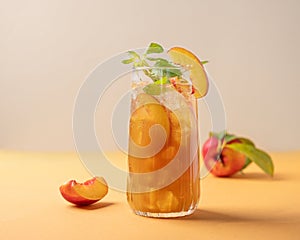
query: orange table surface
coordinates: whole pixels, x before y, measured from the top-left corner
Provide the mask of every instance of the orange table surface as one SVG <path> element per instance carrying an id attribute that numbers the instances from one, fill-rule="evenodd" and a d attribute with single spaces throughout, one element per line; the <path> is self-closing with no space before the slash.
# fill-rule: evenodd
<path id="1" fill-rule="evenodd" d="M 0 240 L 15 239 L 73 239 L 216 239 L 275 239 L 300 240 L 300 152 L 275 153 L 271 154 L 275 165 L 275 176 L 271 178 L 264 174 L 259 168 L 252 164 L 245 170 L 244 175 L 239 174 L 231 178 L 217 178 L 210 175 L 201 181 L 201 198 L 197 211 L 191 216 L 174 219 L 156 219 L 137 216 L 131 211 L 126 201 L 126 194 L 110 190 L 107 196 L 96 204 L 79 208 L 68 203 L 62 198 L 58 189 L 61 184 L 70 179 L 81 181 L 87 180 L 91 177 L 79 159 L 76 153 L 43 153 L 0 151 L 0 187 L 1 191 L 0 218 Z M 120 154 L 114 153 L 111 158 L 117 160 L 124 160 Z"/>

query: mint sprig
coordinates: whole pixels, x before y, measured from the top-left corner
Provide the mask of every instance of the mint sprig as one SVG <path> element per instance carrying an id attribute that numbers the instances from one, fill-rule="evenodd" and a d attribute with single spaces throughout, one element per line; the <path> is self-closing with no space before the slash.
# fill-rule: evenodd
<path id="1" fill-rule="evenodd" d="M 149 77 L 155 82 L 161 81 L 162 78 L 179 77 L 183 76 L 181 70 L 177 67 L 179 66 L 175 65 L 166 59 L 158 57 L 159 58 L 152 57 L 148 55 L 163 53 L 164 51 L 163 47 L 157 43 L 155 43 L 151 42 L 144 54 L 140 56 L 137 52 L 133 51 L 128 51 L 129 57 L 131 57 L 122 61 L 123 64 L 130 64 L 132 63 L 134 68 L 143 67 L 147 68 L 148 67 L 152 67 L 154 68 L 145 69 L 142 71 L 146 74 L 145 75 Z"/>
<path id="2" fill-rule="evenodd" d="M 134 68 L 145 68 L 142 70 L 144 74 L 152 79 L 154 83 L 148 85 L 144 87 L 144 91 L 148 94 L 154 95 L 158 95 L 165 90 L 165 84 L 170 83 L 169 78 L 177 77 L 181 79 L 183 74 L 179 66 L 164 58 L 160 57 L 153 56 L 152 54 L 159 54 L 164 52 L 164 48 L 157 43 L 151 42 L 148 47 L 144 53 L 140 55 L 140 54 L 134 51 L 128 51 L 129 58 L 122 61 L 123 64 L 132 64 Z M 204 64 L 209 61 L 203 61 L 200 63 Z"/>

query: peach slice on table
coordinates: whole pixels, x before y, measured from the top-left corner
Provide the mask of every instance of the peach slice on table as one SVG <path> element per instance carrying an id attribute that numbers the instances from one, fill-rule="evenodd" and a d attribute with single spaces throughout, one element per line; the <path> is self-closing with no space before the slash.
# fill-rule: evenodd
<path id="1" fill-rule="evenodd" d="M 59 189 L 61 193 L 65 200 L 76 205 L 89 205 L 96 202 L 100 200 L 106 195 L 108 191 L 108 187 L 106 181 L 101 177 L 93 177 L 93 178 L 83 183 L 77 183 L 76 180 L 71 180 L 66 183 L 62 185 L 61 185 Z"/>

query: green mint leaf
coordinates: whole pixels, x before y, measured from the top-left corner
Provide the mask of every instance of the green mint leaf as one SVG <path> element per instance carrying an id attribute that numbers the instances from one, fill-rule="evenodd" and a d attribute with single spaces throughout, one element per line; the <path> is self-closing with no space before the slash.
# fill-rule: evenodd
<path id="1" fill-rule="evenodd" d="M 147 60 L 152 61 L 166 61 L 166 60 L 162 58 L 158 58 L 146 57 Z"/>
<path id="2" fill-rule="evenodd" d="M 156 43 L 151 43 L 148 48 L 146 52 L 146 54 L 158 53 L 162 53 L 164 50 L 162 46 Z"/>
<path id="3" fill-rule="evenodd" d="M 167 77 L 165 76 L 160 79 L 154 82 L 154 84 L 159 85 L 169 83 L 169 81 Z"/>
<path id="4" fill-rule="evenodd" d="M 124 64 L 128 64 L 132 63 L 135 59 L 134 58 L 130 58 L 130 59 L 123 60 L 122 63 Z"/>
<path id="5" fill-rule="evenodd" d="M 155 69 L 155 67 L 152 71 L 152 74 L 158 77 L 158 78 L 165 77 L 171 78 L 174 77 L 178 76 L 179 78 L 182 74 L 181 71 L 178 69 L 167 69 L 169 68 L 163 69 Z"/>
<path id="6" fill-rule="evenodd" d="M 208 63 L 210 61 L 204 60 L 206 61 L 201 61 L 202 66 L 203 65 Z"/>
<path id="7" fill-rule="evenodd" d="M 271 176 L 273 176 L 274 170 L 274 166 L 271 157 L 265 152 L 256 148 L 252 145 L 240 143 L 232 143 L 234 144 L 229 144 L 225 146 L 245 155 L 250 160 L 257 164 L 263 171 Z"/>
<path id="8" fill-rule="evenodd" d="M 176 66 L 172 64 L 167 60 L 166 59 L 158 58 L 156 61 L 154 66 L 157 67 L 172 67 L 176 68 Z"/>
<path id="9" fill-rule="evenodd" d="M 166 91 L 166 89 L 164 85 L 152 83 L 153 84 L 149 84 L 143 88 L 144 92 L 150 95 L 159 95 L 164 92 Z"/>
<path id="10" fill-rule="evenodd" d="M 134 51 L 128 51 L 128 54 L 132 56 L 132 58 L 136 59 L 140 59 L 140 55 Z"/>
<path id="11" fill-rule="evenodd" d="M 162 59 L 160 58 L 155 62 L 154 67 L 160 68 L 162 69 L 154 69 L 157 75 L 166 76 L 171 78 L 172 77 L 178 76 L 178 77 L 182 76 L 182 73 L 180 69 L 176 66 L 172 64 L 167 60 L 166 59 Z M 166 69 L 163 69 L 164 68 Z"/>
<path id="12" fill-rule="evenodd" d="M 182 75 L 181 71 L 178 69 L 168 69 L 165 71 L 165 75 L 169 77 L 169 78 L 176 77 L 176 76 L 181 77 Z"/>

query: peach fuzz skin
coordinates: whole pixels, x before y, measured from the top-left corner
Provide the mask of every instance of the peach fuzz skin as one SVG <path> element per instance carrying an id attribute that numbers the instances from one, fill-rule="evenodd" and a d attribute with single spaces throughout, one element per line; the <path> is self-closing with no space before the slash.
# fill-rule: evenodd
<path id="1" fill-rule="evenodd" d="M 96 177 L 93 178 L 83 183 L 77 183 L 76 180 L 71 180 L 66 183 L 62 185 L 61 185 L 59 189 L 63 198 L 69 202 L 79 206 L 83 206 L 92 204 L 98 201 L 104 197 L 107 193 L 108 189 L 104 179 L 100 179 Z"/>

